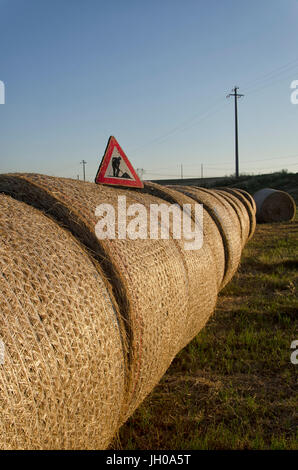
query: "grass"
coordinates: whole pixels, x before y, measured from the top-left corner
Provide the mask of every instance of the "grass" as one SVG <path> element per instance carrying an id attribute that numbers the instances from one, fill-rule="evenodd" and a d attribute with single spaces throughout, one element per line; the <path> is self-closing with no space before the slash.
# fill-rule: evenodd
<path id="1" fill-rule="evenodd" d="M 113 445 L 113 449 L 175 449 L 179 450 L 200 449 L 298 449 L 297 420 L 297 380 L 298 366 L 290 363 L 290 343 L 298 337 L 297 319 L 298 307 L 298 218 L 295 222 L 269 225 L 258 225 L 255 236 L 244 249 L 241 265 L 233 280 L 220 294 L 215 313 L 206 326 L 194 340 L 178 354 L 162 380 L 125 425 L 121 429 Z"/>

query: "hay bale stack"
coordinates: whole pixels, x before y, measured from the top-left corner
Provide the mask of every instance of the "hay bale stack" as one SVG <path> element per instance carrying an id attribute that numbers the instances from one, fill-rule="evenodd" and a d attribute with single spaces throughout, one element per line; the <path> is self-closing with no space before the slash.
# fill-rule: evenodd
<path id="1" fill-rule="evenodd" d="M 116 428 L 128 418 L 158 382 L 175 356 L 200 330 L 213 312 L 218 292 L 231 278 L 238 266 L 241 254 L 241 228 L 243 241 L 249 236 L 248 214 L 239 200 L 230 200 L 234 197 L 203 189 L 180 187 L 164 187 L 151 183 L 146 183 L 143 189 L 125 189 L 87 183 L 75 180 L 32 174 L 0 175 L 0 190 L 46 213 L 70 231 L 88 250 L 90 258 L 65 230 L 34 209 L 20 202 L 14 202 L 33 211 L 34 219 L 34 252 L 44 259 L 45 277 L 50 279 L 55 289 L 60 271 L 67 273 L 74 283 L 77 278 L 77 266 L 67 264 L 72 242 L 86 259 L 87 275 L 83 272 L 85 268 L 79 270 L 80 285 L 79 294 L 85 295 L 84 285 L 89 283 L 88 270 L 93 269 L 94 278 L 102 278 L 102 286 L 93 285 L 93 294 L 102 300 L 104 287 L 112 305 L 116 304 L 113 318 L 119 320 L 118 333 L 118 346 L 121 351 L 121 381 L 117 375 L 117 365 L 114 379 L 119 381 L 117 392 L 120 398 L 113 414 L 114 396 L 109 400 L 109 383 L 106 398 L 98 409 L 106 409 L 107 405 L 111 406 L 112 424 L 106 419 L 108 430 L 102 430 L 99 425 L 98 435 L 91 447 L 105 448 Z M 198 202 L 204 205 L 204 218 L 203 222 L 204 242 L 200 250 L 185 250 L 186 239 L 175 239 L 174 228 L 170 223 L 170 239 L 150 239 L 149 224 L 150 215 L 146 212 L 147 224 L 144 237 L 133 240 L 119 236 L 121 229 L 118 224 L 117 210 L 120 196 L 125 197 L 127 206 L 139 204 L 148 210 L 152 204 L 164 204 L 167 208 L 174 203 L 180 208 L 185 204 L 193 205 Z M 99 239 L 96 233 L 96 226 L 100 220 L 95 209 L 101 204 L 107 204 L 116 210 L 115 236 Z M 76 443 L 64 429 L 57 428 L 56 442 L 46 443 L 38 442 L 38 446 L 58 448 L 72 448 Z M 72 345 L 71 337 L 72 331 L 76 331 L 76 303 L 73 311 L 62 317 L 64 343 Z M 53 265 L 56 258 L 54 247 L 59 254 L 62 236 L 68 237 L 67 252 L 63 254 L 66 267 L 62 264 Z M 78 443 L 77 448 L 88 448 L 92 438 L 93 424 L 97 425 L 97 415 L 87 408 L 90 425 L 90 439 Z M 38 234 L 38 230 L 48 234 L 42 223 L 35 223 L 38 214 L 43 223 L 52 224 L 51 243 L 45 242 Z M 63 403 L 65 392 L 64 384 L 69 385 L 70 380 L 57 382 L 59 403 Z M 43 292 L 44 311 L 46 315 L 52 297 Z M 63 281 L 54 299 L 64 298 L 66 286 Z M 78 321 L 85 332 L 86 312 L 83 308 Z M 44 245 L 50 247 L 49 255 L 54 252 L 53 259 L 47 260 L 47 251 L 39 253 L 35 244 L 45 251 Z M 90 379 L 86 376 L 89 365 L 88 360 L 82 377 L 88 390 Z M 187 221 L 198 227 L 201 223 L 191 214 L 186 216 Z M 70 403 L 75 402 L 80 409 L 76 418 L 79 422 L 81 408 L 71 392 L 69 398 Z M 32 364 L 38 374 L 39 365 L 39 358 Z M 105 339 L 93 347 L 105 348 Z M 105 334 L 110 341 L 110 332 L 97 333 L 99 338 Z M 23 232 L 18 236 L 28 242 L 28 236 Z M 28 399 L 28 409 L 34 403 L 31 395 Z M 165 222 L 159 218 L 159 225 L 162 229 Z M 77 427 L 89 425 L 84 420 Z M 65 302 L 71 311 L 73 304 Z M 36 334 L 34 322 L 31 334 Z M 112 365 L 104 370 L 113 371 Z M 23 264 L 30 263 L 26 257 Z M 66 412 L 70 421 L 71 413 Z M 20 327 L 17 336 L 22 334 Z M 94 264 L 89 263 L 91 256 Z"/>
<path id="2" fill-rule="evenodd" d="M 119 419 L 125 392 L 125 369 L 123 335 L 119 312 L 108 284 L 99 266 L 95 266 L 85 251 L 73 237 L 56 223 L 32 207 L 1 194 L 0 231 L 1 235 L 0 258 L 0 337 L 4 345 L 4 363 L 0 365 L 0 449 L 105 449 L 119 427 Z"/>
<path id="3" fill-rule="evenodd" d="M 208 259 L 208 265 L 210 270 L 211 266 L 217 279 L 217 290 L 219 289 L 222 283 L 224 275 L 225 263 L 224 246 L 218 228 L 214 223 L 208 212 L 204 207 L 203 209 L 203 234 L 204 238 L 203 251 L 203 257 Z M 170 204 L 178 204 L 182 209 L 184 204 L 189 204 L 191 207 L 194 206 L 195 201 L 189 197 L 189 196 L 178 191 L 176 186 L 161 186 L 152 182 L 144 184 L 144 190 L 148 194 L 154 195 L 157 197 Z M 191 254 L 191 256 L 202 256 L 198 250 L 197 252 Z M 190 255 L 186 251 L 183 256 Z M 197 276 L 202 276 L 202 274 L 196 273 Z M 192 217 L 194 220 L 194 215 L 192 212 Z"/>
<path id="4" fill-rule="evenodd" d="M 217 194 L 218 194 L 228 202 L 234 210 L 237 216 L 240 223 L 241 235 L 242 244 L 242 248 L 244 247 L 248 239 L 250 230 L 250 222 L 248 212 L 238 198 L 231 194 L 221 190 L 209 190 Z"/>
<path id="5" fill-rule="evenodd" d="M 170 219 L 170 229 L 173 240 L 179 251 L 179 254 L 185 267 L 185 271 L 187 278 L 187 284 L 188 312 L 187 317 L 181 317 L 180 322 L 175 324 L 175 329 L 173 332 L 177 342 L 179 339 L 180 348 L 182 348 L 192 340 L 204 326 L 213 312 L 216 304 L 218 289 L 218 276 L 219 270 L 217 266 L 209 244 L 205 237 L 201 249 L 193 250 L 185 249 L 185 245 L 190 240 L 186 240 L 183 234 L 181 239 L 174 239 L 172 232 L 173 231 L 172 222 Z M 148 207 L 152 204 L 159 204 L 168 207 L 172 204 L 177 204 L 178 195 L 173 193 L 168 189 L 152 183 L 145 183 L 145 189 L 133 195 L 143 204 Z M 191 218 L 194 214 L 189 215 L 183 213 L 181 217 Z M 205 218 L 206 214 L 203 214 L 204 218 L 204 229 L 206 230 L 207 223 Z M 191 203 L 192 207 L 194 206 L 193 201 L 184 200 L 184 203 Z M 189 220 L 189 224 L 198 223 L 198 221 Z"/>
<path id="6" fill-rule="evenodd" d="M 294 199 L 286 192 L 269 188 L 265 188 L 256 192 L 253 196 L 256 206 L 257 210 L 256 215 L 258 222 L 268 223 L 273 222 L 280 222 L 291 221 L 294 219 L 296 211 L 296 205 Z"/>
<path id="7" fill-rule="evenodd" d="M 221 187 L 223 188 L 218 188 L 222 191 L 232 195 L 238 199 L 241 204 L 242 208 L 242 212 L 245 211 L 247 212 L 249 219 L 249 227 L 248 240 L 250 240 L 255 232 L 256 224 L 255 210 L 252 202 L 250 202 L 254 200 L 253 199 L 249 194 L 245 192 L 247 194 L 246 195 L 241 191 L 235 188 Z M 245 216 L 246 218 L 246 213 Z"/>
<path id="8" fill-rule="evenodd" d="M 43 175 L 23 175 L 0 175 L 0 189 L 45 211 L 69 229 L 83 243 L 91 250 L 93 255 L 100 263 L 111 284 L 127 329 L 129 348 L 129 367 L 128 388 L 122 413 L 122 421 L 132 414 L 135 409 L 158 382 L 181 347 L 181 335 L 185 334 L 181 324 L 188 322 L 188 281 L 185 264 L 176 243 L 172 240 L 142 240 L 118 239 L 118 233 L 114 240 L 110 239 L 99 240 L 95 233 L 95 226 L 99 219 L 95 214 L 96 207 L 102 203 L 108 203 L 117 208 L 118 196 L 126 196 L 128 205 L 138 202 L 133 191 L 63 178 L 56 178 Z"/>
<path id="9" fill-rule="evenodd" d="M 204 188 L 198 188 L 191 186 L 175 186 L 176 189 L 191 198 L 196 202 L 203 205 L 210 218 L 212 219 L 214 226 L 218 229 L 224 249 L 224 276 L 220 288 L 221 289 L 229 282 L 237 270 L 241 256 L 241 243 L 240 222 L 234 211 L 224 198 L 218 194 Z"/>
<path id="10" fill-rule="evenodd" d="M 237 187 L 237 192 L 240 193 L 246 198 L 250 205 L 253 210 L 253 213 L 256 214 L 256 205 L 254 200 L 252 196 L 246 191 L 242 189 L 238 188 Z"/>

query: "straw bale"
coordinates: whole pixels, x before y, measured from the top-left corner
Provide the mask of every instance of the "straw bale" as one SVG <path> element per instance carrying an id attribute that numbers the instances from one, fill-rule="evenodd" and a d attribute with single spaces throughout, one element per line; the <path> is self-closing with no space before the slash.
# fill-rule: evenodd
<path id="1" fill-rule="evenodd" d="M 244 207 L 248 214 L 249 218 L 250 226 L 249 231 L 248 240 L 251 239 L 255 231 L 256 225 L 256 220 L 255 211 L 253 207 L 253 204 L 249 200 L 253 198 L 247 193 L 246 192 L 246 197 L 243 192 L 235 188 L 223 187 L 218 189 L 222 190 L 235 196 L 241 203 Z"/>
<path id="2" fill-rule="evenodd" d="M 224 272 L 223 280 L 221 285 L 221 289 L 229 282 L 237 270 L 241 256 L 241 244 L 240 225 L 239 220 L 235 214 L 234 210 L 230 206 L 220 195 L 204 188 L 199 188 L 191 186 L 177 186 L 177 190 L 181 191 L 199 203 L 203 204 L 205 209 L 213 220 L 214 224 L 218 229 L 223 243 L 225 257 Z"/>
<path id="3" fill-rule="evenodd" d="M 248 239 L 250 231 L 250 221 L 248 213 L 246 209 L 237 197 L 232 194 L 225 191 L 215 189 L 211 191 L 221 195 L 231 206 L 234 210 L 239 220 L 240 224 L 241 232 L 242 248 L 244 247 Z"/>
<path id="4" fill-rule="evenodd" d="M 245 198 L 247 199 L 251 206 L 253 210 L 254 214 L 256 214 L 256 205 L 254 200 L 252 196 L 246 191 L 242 189 L 238 188 L 237 187 L 237 191 L 244 195 Z"/>
<path id="5" fill-rule="evenodd" d="M 103 449 L 107 447 L 117 430 L 125 391 L 125 374 L 123 334 L 116 303 L 100 268 L 92 262 L 84 248 L 65 230 L 38 210 L 0 193 L 1 208 L 0 217 L 1 244 L 0 249 L 0 338 L 4 345 L 4 361 L 0 366 L 0 449 Z"/>
<path id="6" fill-rule="evenodd" d="M 183 348 L 187 343 L 193 339 L 204 326 L 213 312 L 216 304 L 218 290 L 217 281 L 217 270 L 209 244 L 204 240 L 200 249 L 190 250 L 185 249 L 185 244 L 190 240 L 186 240 L 182 233 L 181 239 L 172 238 L 179 251 L 179 256 L 182 258 L 187 278 L 187 282 L 188 312 L 187 316 L 181 316 L 177 320 L 173 334 L 177 338 L 177 342 L 180 337 L 179 348 Z M 152 204 L 162 204 L 168 207 L 173 203 L 177 205 L 179 203 L 170 198 L 167 188 L 158 187 L 157 189 L 156 185 L 145 183 L 145 188 L 141 191 L 134 191 L 134 197 L 147 208 Z M 173 230 L 172 221 L 170 218 L 170 233 L 173 238 Z M 151 193 L 158 194 L 163 197 L 162 199 Z M 184 214 L 183 217 L 190 218 L 189 214 Z M 191 203 L 193 208 L 194 202 L 188 200 L 187 203 Z M 165 188 L 167 192 L 162 192 Z M 179 199 L 176 194 L 174 196 Z M 189 223 L 193 222 L 190 219 Z"/>
<path id="7" fill-rule="evenodd" d="M 115 298 L 119 311 L 118 318 L 122 335 L 125 377 L 124 399 L 120 403 L 118 426 L 126 420 L 158 382 L 175 356 L 202 328 L 214 310 L 218 290 L 228 282 L 237 269 L 241 254 L 241 242 L 240 221 L 234 208 L 240 209 L 235 202 L 234 207 L 219 193 L 197 188 L 169 188 L 146 182 L 143 189 L 126 189 L 101 185 L 63 178 L 58 178 L 34 174 L 0 175 L 0 190 L 41 210 L 65 228 L 59 230 L 67 229 L 85 246 L 99 273 L 105 277 L 105 286 L 111 285 L 111 298 Z M 94 228 L 99 219 L 95 214 L 96 207 L 103 203 L 111 204 L 116 210 L 119 196 L 126 196 L 127 205 L 141 203 L 148 209 L 151 204 L 193 204 L 197 202 L 204 204 L 204 242 L 202 248 L 193 251 L 184 249 L 185 239 L 174 240 L 172 226 L 170 240 L 138 239 L 134 240 L 118 238 L 117 223 L 115 238 L 98 239 Z M 81 272 L 81 278 L 84 286 L 84 276 Z M 246 226 L 243 221 L 243 233 Z M 124 323 L 125 333 L 121 328 Z"/>
<path id="8" fill-rule="evenodd" d="M 295 217 L 296 209 L 296 205 L 294 199 L 286 192 L 269 188 L 265 188 L 256 192 L 253 196 L 257 209 L 256 215 L 258 220 L 256 221 L 266 223 L 275 222 L 292 221 Z"/>
<path id="9" fill-rule="evenodd" d="M 129 366 L 128 387 L 122 414 L 122 421 L 132 414 L 139 404 L 158 382 L 181 347 L 181 332 L 177 328 L 188 315 L 188 294 L 187 275 L 184 263 L 177 245 L 173 240 L 127 239 L 113 239 L 98 240 L 94 230 L 98 219 L 95 215 L 95 208 L 102 203 L 108 203 L 116 208 L 119 195 L 126 196 L 128 205 L 136 202 L 133 195 L 134 191 L 63 178 L 58 178 L 35 174 L 19 175 L 0 175 L 0 191 L 5 191 L 47 212 L 69 229 L 91 250 L 93 255 L 99 262 L 111 284 L 127 329 L 129 349 Z"/>
<path id="10" fill-rule="evenodd" d="M 217 291 L 221 287 L 224 275 L 225 263 L 224 247 L 218 227 L 217 228 L 207 210 L 203 207 L 203 243 L 204 249 L 191 253 L 184 253 L 184 256 L 190 255 L 192 258 L 199 257 L 198 262 L 201 263 L 202 253 L 204 259 L 208 260 L 208 263 L 210 275 L 215 276 L 217 281 Z M 144 189 L 149 194 L 153 194 L 162 199 L 172 204 L 178 203 L 181 208 L 185 204 L 190 204 L 192 208 L 197 202 L 186 194 L 180 191 L 177 186 L 162 186 L 151 182 L 144 184 Z M 205 272 L 205 276 L 209 276 L 209 273 Z M 204 272 L 202 270 L 200 277 Z M 194 215 L 192 211 L 192 218 Z"/>

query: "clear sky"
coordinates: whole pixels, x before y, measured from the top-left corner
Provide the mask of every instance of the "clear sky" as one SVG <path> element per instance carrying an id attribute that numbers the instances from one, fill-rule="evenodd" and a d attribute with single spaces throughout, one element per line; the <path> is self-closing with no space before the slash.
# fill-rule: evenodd
<path id="1" fill-rule="evenodd" d="M 153 0 L 0 0 L 0 79 L 5 85 L 5 104 L 0 104 L 0 172 L 15 171 L 35 172 L 71 177 L 82 176 L 82 158 L 88 162 L 86 167 L 87 179 L 93 180 L 109 136 L 114 135 L 135 167 L 145 169 L 144 178 L 179 177 L 182 163 L 184 176 L 200 176 L 202 163 L 205 177 L 234 173 L 234 100 L 225 98 L 235 84 L 245 96 L 239 102 L 239 136 L 240 172 L 259 174 L 279 170 L 298 171 L 298 106 L 291 103 L 291 82 L 298 79 L 298 1 L 292 0 Z"/>

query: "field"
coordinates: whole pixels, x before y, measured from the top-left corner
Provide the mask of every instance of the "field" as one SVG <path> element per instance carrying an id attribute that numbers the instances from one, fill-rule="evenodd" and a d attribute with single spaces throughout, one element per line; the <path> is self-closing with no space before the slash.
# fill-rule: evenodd
<path id="1" fill-rule="evenodd" d="M 244 250 L 241 265 L 233 280 L 220 294 L 216 311 L 204 329 L 175 359 L 162 380 L 130 419 L 121 429 L 113 445 L 113 449 L 184 449 L 298 449 L 297 422 L 297 386 L 298 366 L 290 362 L 291 342 L 298 338 L 298 324 L 297 320 L 298 306 L 298 219 L 296 215 L 296 220 L 290 223 L 258 225 L 255 235 Z"/>

